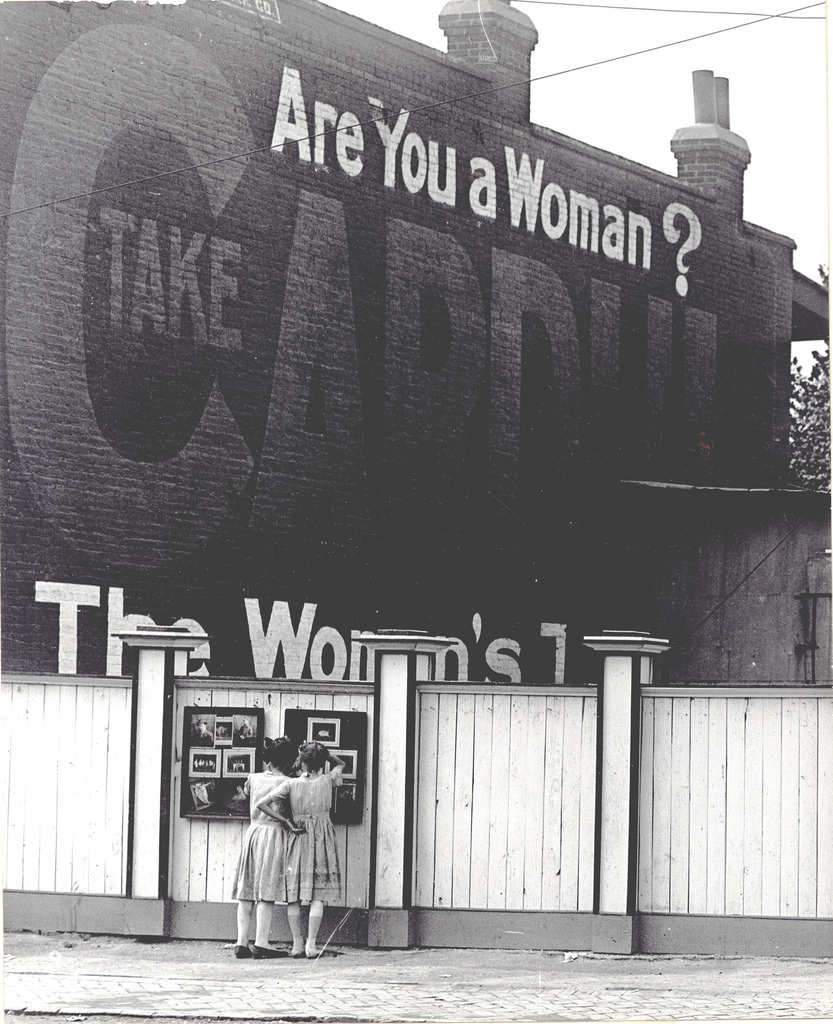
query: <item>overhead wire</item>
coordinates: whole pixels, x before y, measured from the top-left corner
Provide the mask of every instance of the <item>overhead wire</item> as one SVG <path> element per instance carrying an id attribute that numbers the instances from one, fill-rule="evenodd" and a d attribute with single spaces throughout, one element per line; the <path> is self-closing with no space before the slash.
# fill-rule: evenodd
<path id="1" fill-rule="evenodd" d="M 398 112 L 411 115 L 457 104 L 584 70 L 588 70 L 707 38 L 750 27 L 824 5 L 824 0 L 817 1 L 779 14 L 761 16 L 740 24 L 721 28 L 580 65 L 519 80 L 453 97 L 435 101 Z M 117 190 L 164 179 L 179 174 L 187 173 L 226 162 L 245 159 L 281 147 L 269 145 L 142 177 L 55 199 L 10 211 L 1 215 L 5 220 L 13 216 Z M 306 142 L 336 134 L 341 130 L 337 126 L 306 137 Z M 375 116 L 348 126 L 350 130 L 371 125 L 379 118 Z"/>
<path id="2" fill-rule="evenodd" d="M 595 9 L 629 11 L 645 13 L 661 13 L 695 15 L 706 15 L 770 17 L 797 20 L 826 20 L 824 15 L 817 16 L 811 15 L 800 16 L 790 13 L 769 15 L 762 12 L 744 11 L 736 11 L 675 8 L 648 7 L 629 5 L 575 2 L 575 0 L 513 0 L 518 4 L 526 4 L 580 8 L 591 10 Z"/>

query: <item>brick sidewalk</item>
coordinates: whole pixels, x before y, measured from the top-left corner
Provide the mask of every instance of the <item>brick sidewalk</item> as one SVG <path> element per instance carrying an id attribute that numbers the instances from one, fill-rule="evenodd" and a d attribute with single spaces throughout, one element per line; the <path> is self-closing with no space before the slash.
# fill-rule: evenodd
<path id="1" fill-rule="evenodd" d="M 7 1013 L 225 1018 L 256 1020 L 481 1022 L 802 1018 L 833 1021 L 833 964 L 830 960 L 732 959 L 664 957 L 613 957 L 553 954 L 536 951 L 450 950 L 375 951 L 350 948 L 317 961 L 235 961 L 223 943 L 185 942 L 147 944 L 128 939 L 69 936 L 6 935 L 4 965 L 4 1000 Z"/>

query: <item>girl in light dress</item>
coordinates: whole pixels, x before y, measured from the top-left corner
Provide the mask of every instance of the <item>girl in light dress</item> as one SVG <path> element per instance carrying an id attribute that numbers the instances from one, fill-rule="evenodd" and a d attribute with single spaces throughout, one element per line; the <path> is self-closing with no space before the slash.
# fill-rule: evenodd
<path id="1" fill-rule="evenodd" d="M 319 742 L 308 742 L 300 745 L 298 761 L 301 772 L 300 777 L 283 780 L 257 804 L 257 809 L 290 829 L 286 850 L 285 887 L 288 920 L 293 939 L 292 957 L 318 957 L 317 938 L 325 903 L 340 903 L 342 899 L 342 879 L 335 832 L 329 815 L 334 787 L 341 784 L 344 762 Z M 304 939 L 301 919 L 301 902 L 309 905 L 306 943 Z M 288 797 L 292 821 L 287 820 L 279 801 Z M 328 760 L 331 767 L 329 771 L 324 771 Z"/>
<path id="2" fill-rule="evenodd" d="M 294 746 L 287 737 L 267 741 L 263 756 L 265 771 L 250 775 L 243 788 L 249 800 L 251 822 L 243 840 L 236 877 L 232 889 L 232 898 L 238 900 L 236 958 L 273 958 L 284 955 L 268 945 L 275 902 L 286 902 L 286 890 L 284 878 L 287 831 L 281 819 L 276 820 L 258 809 L 259 802 L 289 775 L 295 760 Z M 249 949 L 249 937 L 253 910 L 255 914 L 255 939 L 253 947 Z"/>

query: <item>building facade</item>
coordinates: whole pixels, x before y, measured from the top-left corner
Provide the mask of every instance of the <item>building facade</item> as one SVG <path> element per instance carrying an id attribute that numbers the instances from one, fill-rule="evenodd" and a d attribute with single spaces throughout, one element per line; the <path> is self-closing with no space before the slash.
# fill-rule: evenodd
<path id="1" fill-rule="evenodd" d="M 537 37 L 531 21 L 503 0 L 449 2 L 440 14 L 450 51 L 444 55 L 307 0 L 190 2 L 182 7 L 36 3 L 3 8 L 4 359 L 3 664 L 12 671 L 118 676 L 130 669 L 113 634 L 133 625 L 183 623 L 212 636 L 190 661 L 193 672 L 268 678 L 359 679 L 367 674 L 354 631 L 388 625 L 418 627 L 459 638 L 439 675 L 497 681 L 584 682 L 598 671 L 580 637 L 612 623 L 682 639 L 746 571 L 747 558 L 730 556 L 719 588 L 689 572 L 680 600 L 674 584 L 702 540 L 722 530 L 724 506 L 692 491 L 671 510 L 680 529 L 659 551 L 652 523 L 667 524 L 666 496 L 622 481 L 772 492 L 787 482 L 789 352 L 797 304 L 789 240 L 742 220 L 746 142 L 728 128 L 725 85 L 707 73 L 698 80 L 696 123 L 673 135 L 679 177 L 670 177 L 529 123 L 528 59 Z M 678 654 L 672 679 L 806 680 L 798 594 L 812 594 L 804 566 L 828 546 L 826 501 L 788 493 L 778 507 L 750 496 L 738 514 L 762 521 L 760 557 L 801 519 L 779 555 L 796 578 L 768 595 L 770 618 L 791 624 L 777 650 L 737 662 Z"/>

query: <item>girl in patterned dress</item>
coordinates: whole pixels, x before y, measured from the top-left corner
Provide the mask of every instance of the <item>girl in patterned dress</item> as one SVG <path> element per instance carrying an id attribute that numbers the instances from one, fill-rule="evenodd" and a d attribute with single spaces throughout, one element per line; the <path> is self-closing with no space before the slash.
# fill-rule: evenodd
<path id="1" fill-rule="evenodd" d="M 288 824 L 285 818 L 277 820 L 261 812 L 257 803 L 290 773 L 294 762 L 294 750 L 290 739 L 285 737 L 275 740 L 267 740 L 263 756 L 265 771 L 250 775 L 243 789 L 249 799 L 251 822 L 243 840 L 236 877 L 232 889 L 232 898 L 238 900 L 236 958 L 272 958 L 284 955 L 268 945 L 275 902 L 286 902 L 284 875 Z M 256 925 L 254 946 L 249 949 L 249 938 L 253 909 Z"/>
<path id="2" fill-rule="evenodd" d="M 288 796 L 292 821 L 289 825 L 293 829 L 287 842 L 285 876 L 288 919 L 293 938 L 292 957 L 316 958 L 319 954 L 316 943 L 325 903 L 340 903 L 342 899 L 342 881 L 335 831 L 329 815 L 334 787 L 341 784 L 344 762 L 319 742 L 308 742 L 300 745 L 298 763 L 302 774 L 297 778 L 284 780 L 257 804 L 259 810 L 279 821 L 283 818 L 277 801 Z M 306 943 L 302 934 L 301 902 L 310 904 Z M 324 770 L 328 760 L 331 767 L 329 771 Z"/>

